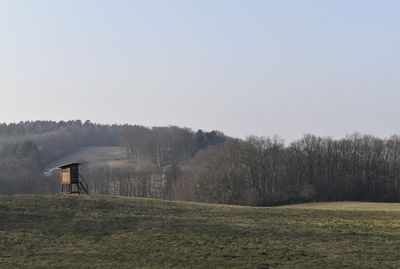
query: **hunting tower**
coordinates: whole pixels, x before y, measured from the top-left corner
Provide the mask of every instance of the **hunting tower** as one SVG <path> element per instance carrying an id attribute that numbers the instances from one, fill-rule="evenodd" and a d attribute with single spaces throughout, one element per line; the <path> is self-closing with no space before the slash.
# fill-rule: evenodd
<path id="1" fill-rule="evenodd" d="M 83 193 L 84 194 L 88 194 L 88 184 L 81 174 L 79 172 L 79 166 L 83 163 L 71 163 L 58 167 L 60 168 L 61 190 L 62 193 L 66 193 L 71 194 L 75 193 L 79 194 Z"/>

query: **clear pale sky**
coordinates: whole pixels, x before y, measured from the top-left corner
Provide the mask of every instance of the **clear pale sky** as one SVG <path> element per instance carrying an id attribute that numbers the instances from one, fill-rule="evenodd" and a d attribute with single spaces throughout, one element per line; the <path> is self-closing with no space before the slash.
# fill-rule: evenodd
<path id="1" fill-rule="evenodd" d="M 224 0 L 94 1 L 77 0 L 53 1 L 37 1 L 0 0 L 0 121 L 88 119 L 99 123 L 131 123 L 147 125 L 176 125 L 208 130 L 217 129 L 233 136 L 244 137 L 249 134 L 266 135 L 278 134 L 290 141 L 308 133 L 341 137 L 356 131 L 384 137 L 400 132 L 400 1 L 336 0 L 324 1 L 314 0 L 244 1 Z"/>

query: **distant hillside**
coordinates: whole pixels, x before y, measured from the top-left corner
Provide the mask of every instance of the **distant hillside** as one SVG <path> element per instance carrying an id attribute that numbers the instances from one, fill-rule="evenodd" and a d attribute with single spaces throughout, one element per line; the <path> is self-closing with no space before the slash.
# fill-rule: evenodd
<path id="1" fill-rule="evenodd" d="M 261 208 L 162 201 L 160 200 L 97 196 L 19 196 L 0 196 L 0 269 L 49 268 L 53 269 L 70 268 L 78 269 L 89 268 L 115 269 L 138 268 L 144 269 L 227 268 L 250 269 L 279 268 L 397 268 L 399 259 L 398 244 L 400 237 L 398 230 L 399 211 L 400 205 L 375 204 L 375 211 L 354 210 L 341 210 L 340 204 L 333 204 L 336 210 L 309 210 L 294 208 Z M 352 205 L 357 208 L 368 208 L 370 204 L 357 203 Z M 385 211 L 386 207 L 396 207 L 398 211 Z M 325 203 L 323 207 L 331 207 L 329 203 Z"/>
<path id="2" fill-rule="evenodd" d="M 132 158 L 144 157 L 149 159 L 162 165 L 171 163 L 178 160 L 191 157 L 200 150 L 210 146 L 224 143 L 227 137 L 222 133 L 217 131 L 207 132 L 200 130 L 195 132 L 188 128 L 181 128 L 176 126 L 158 127 L 152 127 L 150 128 L 138 125 L 118 125 L 96 124 L 89 121 L 83 122 L 79 120 L 63 122 L 45 121 L 24 122 L 8 124 L 0 124 L 0 158 L 6 158 L 13 153 L 18 145 L 27 141 L 33 142 L 40 152 L 41 161 L 47 168 L 58 159 L 63 158 L 75 151 L 84 147 L 99 147 L 103 146 L 124 147 L 127 157 Z"/>
<path id="3" fill-rule="evenodd" d="M 195 131 L 190 129 L 173 126 L 161 127 L 147 127 L 136 125 L 116 125 L 98 124 L 78 120 L 57 122 L 51 121 L 41 121 L 0 124 L 0 193 L 29 193 L 54 192 L 58 190 L 58 180 L 54 173 L 56 166 L 72 161 L 81 161 L 87 164 L 85 168 L 93 190 L 104 194 L 115 193 L 118 187 L 118 194 L 126 193 L 125 187 L 121 187 L 121 176 L 130 178 L 139 176 L 143 190 L 134 192 L 144 196 L 153 196 L 153 191 L 157 189 L 157 197 L 165 197 L 167 190 L 163 190 L 168 167 L 173 167 L 173 171 L 177 171 L 179 165 L 192 159 L 196 153 L 210 146 L 222 145 L 226 140 L 225 135 L 218 131 L 206 132 L 201 130 Z"/>
<path id="4" fill-rule="evenodd" d="M 218 131 L 193 130 L 174 126 L 148 127 L 137 125 L 106 125 L 77 121 L 63 122 L 23 122 L 16 124 L 0 125 L 0 193 L 54 193 L 59 191 L 59 180 L 58 175 L 44 172 L 65 162 L 81 160 L 87 163 L 81 170 L 89 183 L 90 193 L 100 195 L 116 195 L 165 199 L 262 206 L 324 201 L 361 201 L 400 202 L 400 135 L 384 139 L 356 133 L 339 139 L 308 134 L 288 145 L 278 136 L 268 137 L 250 136 L 245 139 L 230 138 Z"/>

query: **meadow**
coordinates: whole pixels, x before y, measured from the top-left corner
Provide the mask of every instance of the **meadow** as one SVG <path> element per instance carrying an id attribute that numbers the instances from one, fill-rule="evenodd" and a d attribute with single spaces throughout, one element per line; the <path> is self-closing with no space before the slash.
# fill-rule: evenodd
<path id="1" fill-rule="evenodd" d="M 0 269 L 29 268 L 147 268 L 297 268 L 400 268 L 400 204 L 361 203 L 348 202 L 342 203 L 325 203 L 268 208 L 205 204 L 119 197 L 51 195 L 16 195 L 12 196 L 0 196 Z"/>

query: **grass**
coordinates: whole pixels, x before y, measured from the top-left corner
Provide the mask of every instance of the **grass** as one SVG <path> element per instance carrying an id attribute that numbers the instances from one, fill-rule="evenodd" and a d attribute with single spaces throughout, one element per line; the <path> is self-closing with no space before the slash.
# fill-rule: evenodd
<path id="1" fill-rule="evenodd" d="M 375 211 L 400 212 L 400 203 L 385 203 L 363 202 L 324 202 L 322 203 L 296 204 L 286 206 L 282 206 L 279 208 L 303 209 L 310 209 L 342 211 Z"/>
<path id="2" fill-rule="evenodd" d="M 138 268 L 396 268 L 400 267 L 400 204 L 328 203 L 270 208 L 227 206 L 116 197 L 74 196 L 35 196 L 19 195 L 15 196 L 0 196 L 0 268 L 121 268 L 125 269 Z"/>

